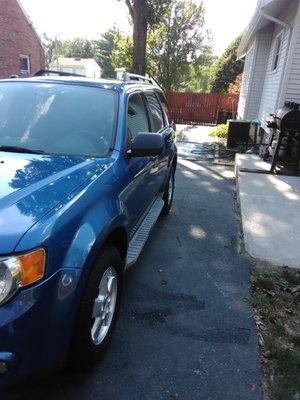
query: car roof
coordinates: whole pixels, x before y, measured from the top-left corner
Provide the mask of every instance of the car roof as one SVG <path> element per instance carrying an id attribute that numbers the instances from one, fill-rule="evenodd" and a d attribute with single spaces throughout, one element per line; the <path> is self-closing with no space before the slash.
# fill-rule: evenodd
<path id="1" fill-rule="evenodd" d="M 81 86 L 97 87 L 102 89 L 115 90 L 119 92 L 125 92 L 129 90 L 136 89 L 143 89 L 141 90 L 151 89 L 151 88 L 162 92 L 162 90 L 157 86 L 153 84 L 136 81 L 126 81 L 110 79 L 105 79 L 91 78 L 72 76 L 58 76 L 51 75 L 47 76 L 40 76 L 21 78 L 6 79 L 0 80 L 0 82 L 36 82 L 54 83 L 71 84 Z"/>

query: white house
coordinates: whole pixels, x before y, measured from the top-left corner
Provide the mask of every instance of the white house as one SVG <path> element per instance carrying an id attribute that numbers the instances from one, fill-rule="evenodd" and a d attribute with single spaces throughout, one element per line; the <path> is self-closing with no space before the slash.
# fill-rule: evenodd
<path id="1" fill-rule="evenodd" d="M 256 10 L 242 38 L 238 51 L 238 58 L 245 58 L 245 65 L 241 92 L 238 109 L 239 118 L 250 120 L 258 118 L 264 123 L 268 114 L 272 113 L 287 100 L 300 103 L 300 0 L 258 0 Z"/>
<path id="2" fill-rule="evenodd" d="M 101 72 L 102 72 L 100 67 L 94 59 L 89 59 L 77 57 L 75 58 L 66 58 L 60 57 L 50 65 L 50 69 L 57 71 L 79 74 L 91 78 L 101 78 Z"/>

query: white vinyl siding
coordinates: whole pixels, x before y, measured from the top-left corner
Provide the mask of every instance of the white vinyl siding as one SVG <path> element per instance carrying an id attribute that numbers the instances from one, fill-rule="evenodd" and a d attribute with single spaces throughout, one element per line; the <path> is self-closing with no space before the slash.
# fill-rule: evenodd
<path id="1" fill-rule="evenodd" d="M 247 52 L 245 60 L 241 92 L 239 100 L 238 110 L 238 114 L 239 118 L 244 119 L 245 119 L 246 110 L 249 92 L 250 85 L 251 75 L 253 64 L 254 56 L 255 44 L 253 43 Z"/>
<path id="2" fill-rule="evenodd" d="M 297 15 L 291 42 L 290 57 L 291 58 L 288 64 L 287 69 L 285 84 L 284 86 L 283 101 L 287 100 L 296 102 L 300 103 L 300 6 Z"/>
<path id="3" fill-rule="evenodd" d="M 287 83 L 286 82 L 290 75 L 288 71 L 288 61 L 293 54 L 294 50 L 291 46 L 291 34 L 293 31 L 293 27 L 295 25 L 295 19 L 298 11 L 299 16 L 299 0 L 290 0 L 283 9 L 281 13 L 276 17 L 280 20 L 288 24 L 288 27 L 283 27 L 278 24 L 273 24 L 274 29 L 270 51 L 267 64 L 266 76 L 264 84 L 259 114 L 259 118 L 264 122 L 270 113 L 274 113 L 279 106 L 283 105 Z M 277 39 L 279 34 L 282 34 L 282 39 L 280 53 L 278 63 L 276 70 L 272 70 L 274 63 L 275 54 Z M 299 20 L 297 23 L 299 29 Z"/>
<path id="4" fill-rule="evenodd" d="M 246 110 L 245 119 L 250 120 L 254 119 L 258 117 L 262 95 L 264 82 L 266 73 L 266 60 L 268 57 L 270 49 L 271 37 L 271 33 L 265 30 L 257 35 L 257 40 L 255 60 L 254 60 L 252 77 L 251 82 L 251 86 L 249 92 L 249 96 L 247 100 L 248 104 Z"/>
<path id="5" fill-rule="evenodd" d="M 249 39 L 247 51 L 243 85 L 242 86 L 238 112 L 239 117 L 248 120 L 255 118 L 261 119 L 265 128 L 265 119 L 287 100 L 300 103 L 300 0 L 287 0 L 285 4 L 282 0 L 278 1 L 275 5 L 275 1 L 260 0 L 257 7 L 256 14 L 258 14 L 261 7 L 267 3 L 273 3 L 269 10 L 281 6 L 281 12 L 273 15 L 279 20 L 279 23 L 264 20 L 262 16 L 260 23 L 264 24 L 262 28 L 256 31 L 251 40 Z M 281 21 L 288 25 L 284 26 L 280 22 Z"/>
<path id="6" fill-rule="evenodd" d="M 286 62 L 287 48 L 289 40 L 289 29 L 284 29 L 280 26 L 276 26 L 273 35 L 269 56 L 267 61 L 265 81 L 264 82 L 262 94 L 261 103 L 258 116 L 261 121 L 265 122 L 270 113 L 274 113 L 278 105 L 278 98 L 280 94 L 281 85 L 283 73 L 285 66 Z M 278 34 L 282 34 L 282 39 L 280 52 L 277 67 L 274 71 L 274 68 L 273 70 L 275 53 L 278 36 Z"/>

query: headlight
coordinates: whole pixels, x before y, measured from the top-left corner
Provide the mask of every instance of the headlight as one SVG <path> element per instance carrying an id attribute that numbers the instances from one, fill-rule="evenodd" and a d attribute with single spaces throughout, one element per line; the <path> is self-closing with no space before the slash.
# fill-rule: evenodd
<path id="1" fill-rule="evenodd" d="M 46 255 L 44 249 L 37 249 L 37 250 L 17 256 L 6 257 L 0 258 L 0 304 L 7 300 L 16 292 L 18 288 L 26 286 L 36 282 L 43 278 L 45 270 Z"/>

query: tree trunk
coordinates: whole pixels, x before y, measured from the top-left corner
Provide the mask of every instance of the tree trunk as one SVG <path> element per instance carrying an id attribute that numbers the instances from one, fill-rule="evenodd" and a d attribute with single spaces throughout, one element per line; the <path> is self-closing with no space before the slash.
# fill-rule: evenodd
<path id="1" fill-rule="evenodd" d="M 147 32 L 146 5 L 146 0 L 134 0 L 133 15 L 133 40 L 134 44 L 133 55 L 133 65 L 132 69 L 135 74 L 146 75 L 146 54 Z"/>

